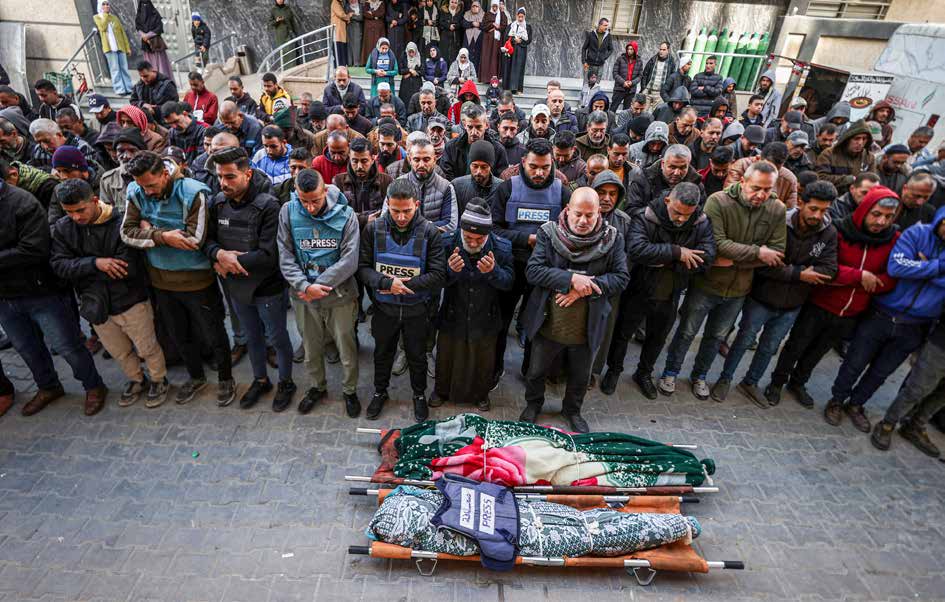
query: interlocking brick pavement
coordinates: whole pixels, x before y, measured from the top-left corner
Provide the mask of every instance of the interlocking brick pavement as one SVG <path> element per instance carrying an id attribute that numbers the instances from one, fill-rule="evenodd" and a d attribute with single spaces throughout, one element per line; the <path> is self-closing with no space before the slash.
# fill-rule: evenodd
<path id="1" fill-rule="evenodd" d="M 420 577 L 411 563 L 346 555 L 347 545 L 367 543 L 362 533 L 374 509 L 369 499 L 349 496 L 344 474 L 369 474 L 377 464 L 376 438 L 354 434 L 355 426 L 399 426 L 412 423 L 408 403 L 391 403 L 378 423 L 344 417 L 337 366 L 330 366 L 330 399 L 305 417 L 292 410 L 276 416 L 265 401 L 251 411 L 216 407 L 210 390 L 187 406 L 117 408 L 116 397 L 124 381 L 113 362 L 95 358 L 113 392 L 105 411 L 90 419 L 82 415 L 80 388 L 61 359 L 55 360 L 70 394 L 31 419 L 18 414 L 33 387 L 27 370 L 15 352 L 0 355 L 19 392 L 16 406 L 0 420 L 0 601 L 127 600 L 259 602 L 360 600 L 517 601 L 588 599 L 595 594 L 617 599 L 678 600 L 945 600 L 945 526 L 945 465 L 922 455 L 897 436 L 889 453 L 879 453 L 848 422 L 838 429 L 825 424 L 819 414 L 840 363 L 830 354 L 811 383 L 819 410 L 804 410 L 787 395 L 779 407 L 762 411 L 734 391 L 726 403 L 696 401 L 684 383 L 674 399 L 645 400 L 625 375 L 615 396 L 588 395 L 584 412 L 592 428 L 625 431 L 665 441 L 698 443 L 700 454 L 716 459 L 719 493 L 685 508 L 705 526 L 696 546 L 709 560 L 744 559 L 748 570 L 694 575 L 661 574 L 645 589 L 622 571 L 528 569 L 497 575 L 474 566 L 441 563 L 434 577 Z M 513 342 L 507 377 L 493 396 L 492 418 L 515 419 L 521 410 L 523 383 L 515 376 L 521 357 Z M 366 403 L 371 395 L 371 345 L 365 324 L 361 329 L 361 399 Z M 898 371 L 867 408 L 875 420 L 895 393 L 906 371 Z M 407 376 L 395 378 L 392 398 L 409 400 Z M 559 409 L 563 386 L 549 389 L 548 411 Z M 448 404 L 430 412 L 435 418 L 472 408 Z M 244 389 L 251 377 L 247 357 L 235 372 Z M 296 365 L 296 379 L 303 391 L 309 382 Z M 559 417 L 549 412 L 542 420 L 564 426 Z M 172 381 L 185 378 L 180 367 L 171 370 Z"/>

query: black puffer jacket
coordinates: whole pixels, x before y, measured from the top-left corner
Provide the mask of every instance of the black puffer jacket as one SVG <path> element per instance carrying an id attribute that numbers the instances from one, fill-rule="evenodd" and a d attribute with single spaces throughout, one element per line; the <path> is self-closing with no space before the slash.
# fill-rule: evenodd
<path id="1" fill-rule="evenodd" d="M 654 201 L 663 202 L 671 187 L 663 177 L 661 162 L 656 162 L 641 173 L 632 174 L 627 189 L 627 196 L 624 211 L 633 216 L 641 214 L 646 207 Z M 697 171 L 690 166 L 682 181 L 697 184 L 701 191 L 701 205 L 705 204 L 706 196 L 701 177 Z"/>
<path id="2" fill-rule="evenodd" d="M 98 224 L 80 225 L 67 216 L 59 219 L 52 228 L 51 266 L 56 275 L 74 286 L 79 294 L 92 289 L 105 293 L 103 298 L 107 300 L 109 315 L 120 315 L 135 305 L 148 299 L 148 290 L 150 283 L 141 252 L 124 244 L 121 239 L 121 225 L 123 214 L 115 209 L 106 221 Z M 99 258 L 116 258 L 127 262 L 127 277 L 116 281 L 96 268 L 95 261 Z"/>
<path id="3" fill-rule="evenodd" d="M 0 298 L 14 298 L 47 294 L 58 289 L 58 282 L 49 266 L 50 234 L 46 211 L 32 194 L 0 181 L 0 208 L 4 217 L 0 222 Z"/>
<path id="4" fill-rule="evenodd" d="M 681 86 L 688 90 L 692 80 L 688 75 L 684 74 L 678 69 L 667 75 L 660 90 L 660 95 L 664 102 L 671 102 L 671 98 L 675 90 Z M 654 119 L 659 120 L 658 118 L 654 113 Z"/>
<path id="5" fill-rule="evenodd" d="M 722 92 L 722 77 L 716 73 L 711 73 L 701 72 L 695 76 L 689 86 L 690 93 L 692 98 L 692 106 L 697 109 L 699 117 L 708 115 L 712 105 L 715 100 Z"/>

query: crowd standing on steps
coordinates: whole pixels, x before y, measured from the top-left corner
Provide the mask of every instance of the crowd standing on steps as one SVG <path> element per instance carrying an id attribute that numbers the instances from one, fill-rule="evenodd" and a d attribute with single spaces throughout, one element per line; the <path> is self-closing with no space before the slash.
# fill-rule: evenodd
<path id="1" fill-rule="evenodd" d="M 928 422 L 945 429 L 943 306 L 945 302 L 945 148 L 928 147 L 936 131 L 924 125 L 896 144 L 893 105 L 877 102 L 865 120 L 852 120 L 849 102 L 822 108 L 817 120 L 801 95 L 784 103 L 775 70 L 765 68 L 744 95 L 720 73 L 718 56 L 695 62 L 664 40 L 650 55 L 637 42 L 614 39 L 606 18 L 585 34 L 580 53 L 582 93 L 571 100 L 553 79 L 527 111 L 520 107 L 530 46 L 541 33 L 524 9 L 498 1 L 332 0 L 336 67 L 321 96 L 283 87 L 277 73 L 263 74 L 260 90 L 247 91 L 239 76 L 229 77 L 225 99 L 207 88 L 204 77 L 213 26 L 194 12 L 191 31 L 199 68 L 188 75 L 188 90 L 177 90 L 167 57 L 162 17 L 150 0 L 139 0 L 131 41 L 108 0 L 99 0 L 94 21 L 111 71 L 113 92 L 129 99 L 118 109 L 99 93 L 78 100 L 43 78 L 25 92 L 0 83 L 0 202 L 10 218 L 0 223 L 0 328 L 31 372 L 38 391 L 20 407 L 29 416 L 66 394 L 51 355 L 59 354 L 85 390 L 84 413 L 93 416 L 113 397 L 118 406 L 188 404 L 212 384 L 217 404 L 252 408 L 271 393 L 273 411 L 312 412 L 338 389 L 351 419 L 362 415 L 358 385 L 374 384 L 364 414 L 375 421 L 391 402 L 391 381 L 409 372 L 414 417 L 423 422 L 433 407 L 491 409 L 490 390 L 523 379 L 522 421 L 541 420 L 548 382 L 565 381 L 561 414 L 576 433 L 591 428 L 582 412 L 589 388 L 613 396 L 629 358 L 634 390 L 649 400 L 690 390 L 698 399 L 771 408 L 786 395 L 807 409 L 819 405 L 807 386 L 826 355 L 838 348 L 843 359 L 822 409 L 824 421 L 838 427 L 846 418 L 881 451 L 890 448 L 894 430 L 930 457 L 940 453 L 925 431 Z M 303 16 L 293 0 L 273 0 L 267 24 L 291 67 Z M 882 418 L 868 416 L 879 387 L 912 356 L 917 359 Z M 93 357 L 103 348 L 128 380 L 119 392 L 109 393 Z M 0 376 L 0 415 L 15 403 L 12 383 Z M 249 356 L 252 382 L 236 383 L 232 366 Z M 507 366 L 509 339 L 524 349 L 521 366 Z M 126 61 L 135 46 L 143 51 L 134 83 Z M 359 346 L 373 338 L 373 363 L 358 362 Z M 356 84 L 348 66 L 362 65 L 371 85 Z M 340 363 L 341 383 L 331 382 L 326 364 Z M 634 338 L 643 344 L 636 358 L 627 357 Z M 691 367 L 685 358 L 702 333 Z"/>

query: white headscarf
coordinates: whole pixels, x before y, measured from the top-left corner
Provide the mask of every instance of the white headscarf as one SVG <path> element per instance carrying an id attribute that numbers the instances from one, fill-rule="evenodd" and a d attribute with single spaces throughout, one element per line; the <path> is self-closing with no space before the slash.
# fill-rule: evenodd
<path id="1" fill-rule="evenodd" d="M 110 6 L 110 1 L 108 0 L 98 0 L 97 5 L 97 10 L 98 14 L 104 14 L 104 12 L 102 9 L 103 4 L 108 3 Z"/>
<path id="2" fill-rule="evenodd" d="M 464 19 L 471 23 L 481 24 L 486 14 L 481 9 L 481 2 L 478 0 L 473 0 L 471 5 L 477 5 L 480 7 L 480 11 L 474 15 L 471 10 L 464 12 Z M 470 28 L 466 29 L 465 35 L 467 44 L 474 44 L 478 39 L 482 30 L 470 26 Z"/>
<path id="3" fill-rule="evenodd" d="M 524 18 L 520 24 L 517 19 L 511 21 L 509 33 L 509 37 L 517 37 L 524 41 L 528 41 L 527 24 Z M 518 8 L 517 15 L 519 11 L 524 14 L 525 10 L 524 8 Z"/>
<path id="4" fill-rule="evenodd" d="M 421 60 L 418 47 L 413 41 L 406 44 L 405 52 L 406 60 L 408 69 L 418 70 L 421 65 Z M 410 50 L 414 50 L 414 56 L 412 59 L 410 55 Z"/>
<path id="5" fill-rule="evenodd" d="M 499 8 L 500 4 L 500 0 L 491 0 L 490 11 L 494 6 L 496 9 L 494 23 L 495 24 L 494 33 L 494 40 L 501 40 L 501 27 L 500 25 L 503 12 Z"/>

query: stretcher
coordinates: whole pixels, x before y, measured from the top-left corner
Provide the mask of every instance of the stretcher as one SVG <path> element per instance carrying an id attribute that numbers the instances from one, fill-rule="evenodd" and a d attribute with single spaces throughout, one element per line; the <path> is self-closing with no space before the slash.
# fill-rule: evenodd
<path id="1" fill-rule="evenodd" d="M 634 576 L 640 586 L 649 585 L 660 571 L 703 573 L 719 569 L 739 570 L 744 569 L 744 561 L 709 561 L 700 556 L 691 543 L 677 541 L 657 548 L 614 557 L 550 557 L 518 556 L 515 560 L 515 565 L 530 566 L 576 568 L 622 568 Z M 680 513 L 680 504 L 693 501 L 684 497 L 667 495 L 661 496 L 617 496 L 613 497 L 600 495 L 541 495 L 541 499 L 583 510 L 595 508 L 609 508 L 628 513 Z M 348 548 L 348 554 L 400 560 L 414 559 L 420 576 L 433 576 L 439 561 L 455 561 L 480 562 L 479 556 L 459 556 L 408 548 L 393 544 L 375 541 L 367 545 L 353 545 Z M 379 506 L 391 490 L 386 489 L 368 490 L 352 490 L 355 495 L 376 495 Z"/>
<path id="2" fill-rule="evenodd" d="M 713 485 L 709 486 L 673 485 L 634 487 L 551 485 L 525 485 L 511 488 L 515 493 L 528 494 L 610 495 L 676 495 L 717 493 L 719 488 Z M 409 485 L 421 487 L 434 487 L 434 481 L 409 479 L 397 477 L 392 470 L 398 459 L 398 453 L 395 444 L 400 432 L 399 429 L 379 429 L 357 428 L 356 433 L 379 435 L 381 439 L 377 448 L 382 460 L 372 476 L 345 475 L 345 480 L 349 482 L 370 483 L 387 489 L 402 485 Z M 683 449 L 696 449 L 696 445 L 668 444 Z"/>

